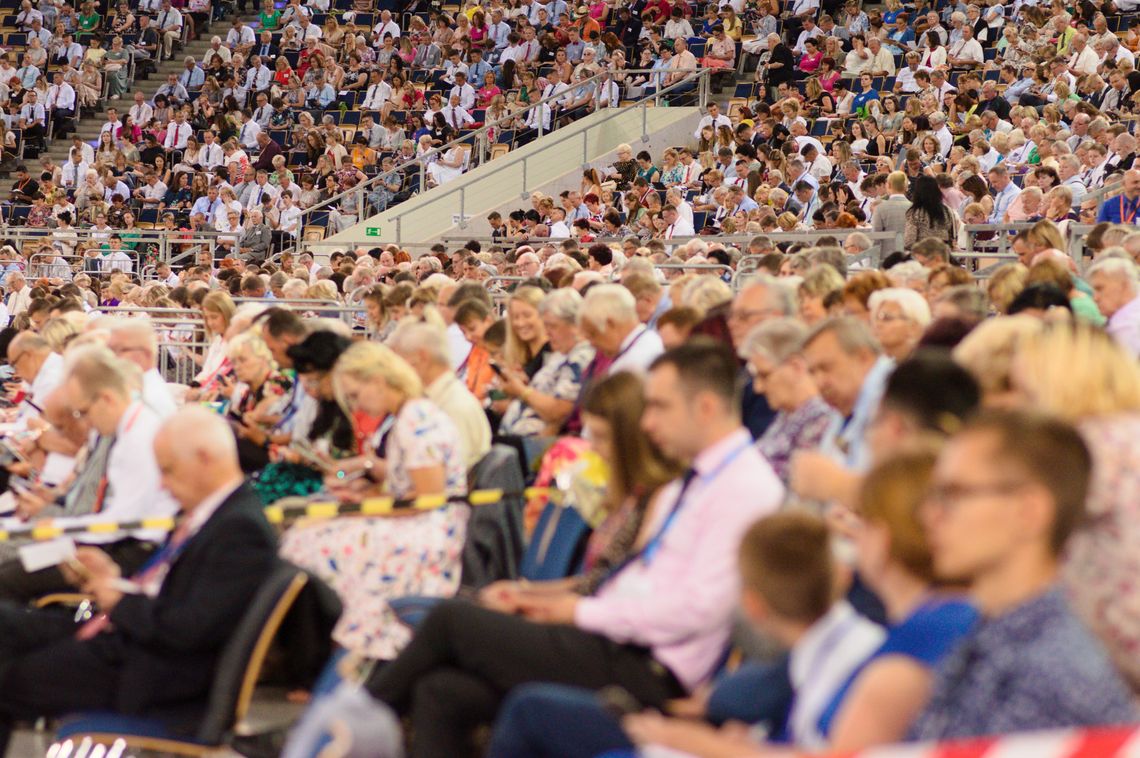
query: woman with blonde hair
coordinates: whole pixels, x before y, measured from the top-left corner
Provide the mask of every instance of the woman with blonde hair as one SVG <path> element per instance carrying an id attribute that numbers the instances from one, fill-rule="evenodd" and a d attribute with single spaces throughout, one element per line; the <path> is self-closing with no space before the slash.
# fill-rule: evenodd
<path id="1" fill-rule="evenodd" d="M 699 275 L 684 289 L 684 297 L 680 304 L 693 308 L 703 314 L 707 314 L 715 308 L 731 301 L 733 297 L 732 289 L 723 281 L 716 276 L 706 275 Z"/>
<path id="2" fill-rule="evenodd" d="M 53 352 L 62 354 L 73 338 L 80 333 L 78 326 L 68 318 L 58 317 L 48 319 L 38 330 L 39 335 L 49 343 Z"/>
<path id="3" fill-rule="evenodd" d="M 1042 250 L 1054 249 L 1064 252 L 1067 248 L 1065 240 L 1056 224 L 1049 220 L 1043 218 L 1027 231 L 1028 242 L 1034 246 Z"/>
<path id="4" fill-rule="evenodd" d="M 1056 415 L 1076 425 L 1092 454 L 1093 467 L 1084 520 L 1067 542 L 1061 576 L 1062 585 L 1075 612 L 1099 638 L 1134 691 L 1140 691 L 1140 659 L 1135 655 L 1140 642 L 1140 588 L 1134 580 L 1140 569 L 1140 449 L 1140 367 L 1132 355 L 1100 329 L 1081 323 L 1050 325 L 1021 340 L 1015 348 L 1011 374 L 1013 388 L 1027 409 Z"/>
<path id="5" fill-rule="evenodd" d="M 798 288 L 800 318 L 810 327 L 815 325 L 827 318 L 828 312 L 825 302 L 832 293 L 841 292 L 844 286 L 844 279 L 831 265 L 822 265 L 807 272 Z"/>
<path id="6" fill-rule="evenodd" d="M 205 336 L 210 341 L 204 354 L 190 353 L 194 362 L 201 367 L 195 378 L 199 390 L 198 395 L 205 395 L 218 390 L 222 381 L 230 374 L 232 366 L 228 358 L 226 335 L 237 308 L 227 292 L 215 291 L 206 295 L 200 306 Z"/>
<path id="7" fill-rule="evenodd" d="M 541 369 L 550 350 L 550 346 L 545 327 L 540 312 L 540 306 L 545 296 L 543 290 L 535 286 L 523 286 L 516 289 L 508 300 L 506 321 L 507 335 L 504 350 L 504 359 L 510 368 L 521 369 L 530 380 Z"/>
<path id="8" fill-rule="evenodd" d="M 286 531 L 281 540 L 281 556 L 316 573 L 334 588 L 345 608 L 333 633 L 334 641 L 351 652 L 371 659 L 392 659 L 411 637 L 411 631 L 397 620 L 387 601 L 411 595 L 448 597 L 458 589 L 461 557 L 469 509 L 462 504 L 448 504 L 427 510 L 408 509 L 382 517 L 344 516 L 324 521 L 300 522 Z M 331 377 L 336 396 L 346 414 L 389 419 L 367 442 L 362 456 L 339 461 L 337 471 L 329 475 L 325 483 L 340 497 L 356 499 L 382 494 L 400 501 L 428 496 L 462 496 L 466 491 L 465 455 L 460 435 L 450 418 L 426 397 L 420 377 L 410 365 L 383 344 L 363 340 L 354 344 L 338 358 Z M 440 344 L 447 342 L 440 332 Z"/>
<path id="9" fill-rule="evenodd" d="M 1015 352 L 1020 342 L 1038 333 L 1045 328 L 1044 321 L 1028 315 L 1017 315 L 984 320 L 953 349 L 953 359 L 975 378 L 982 392 L 982 405 L 988 408 L 1010 408 L 1019 400 L 1015 394 L 1011 368 Z"/>
<path id="10" fill-rule="evenodd" d="M 1012 263 L 1001 267 L 994 273 L 986 287 L 987 294 L 995 312 L 999 314 L 1005 314 L 1016 296 L 1025 288 L 1029 272 L 1028 268 L 1019 263 Z"/>

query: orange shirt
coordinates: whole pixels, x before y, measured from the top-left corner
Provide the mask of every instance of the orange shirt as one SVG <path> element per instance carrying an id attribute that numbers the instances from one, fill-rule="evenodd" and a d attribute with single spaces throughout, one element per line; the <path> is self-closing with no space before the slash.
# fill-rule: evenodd
<path id="1" fill-rule="evenodd" d="M 486 349 L 478 345 L 473 345 L 464 366 L 465 383 L 470 392 L 481 402 L 485 399 L 488 386 L 495 375 L 491 365 L 490 355 Z"/>

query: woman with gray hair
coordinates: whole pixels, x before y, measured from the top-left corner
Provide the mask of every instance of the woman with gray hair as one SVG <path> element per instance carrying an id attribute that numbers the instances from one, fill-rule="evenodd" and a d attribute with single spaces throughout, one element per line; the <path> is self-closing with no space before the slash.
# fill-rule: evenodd
<path id="1" fill-rule="evenodd" d="M 913 289 L 901 287 L 893 287 L 872 292 L 868 302 L 873 331 L 885 354 L 897 361 L 902 361 L 913 352 L 932 318 L 928 303 L 924 297 Z"/>
<path id="2" fill-rule="evenodd" d="M 501 377 L 501 389 L 512 398 L 499 427 L 499 434 L 524 438 L 551 437 L 556 436 L 568 417 L 580 392 L 584 371 L 594 357 L 594 349 L 581 336 L 577 323 L 582 297 L 572 288 L 554 290 L 539 303 L 538 308 L 551 348 L 542 367 L 528 383 L 523 372 L 507 371 Z"/>
<path id="3" fill-rule="evenodd" d="M 817 449 L 836 414 L 821 397 L 801 352 L 801 347 L 810 330 L 796 318 L 782 317 L 768 320 L 755 327 L 746 337 L 739 351 L 741 357 L 746 360 L 755 393 L 765 396 L 770 406 L 777 411 L 777 416 L 756 444 L 782 481 L 788 482 L 790 461 L 794 452 L 801 449 Z"/>

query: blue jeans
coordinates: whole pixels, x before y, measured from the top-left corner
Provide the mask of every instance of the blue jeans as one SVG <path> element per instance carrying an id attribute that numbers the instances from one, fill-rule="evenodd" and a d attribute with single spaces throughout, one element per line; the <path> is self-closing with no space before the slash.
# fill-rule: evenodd
<path id="1" fill-rule="evenodd" d="M 615 718 L 602 707 L 595 692 L 588 689 L 552 684 L 531 684 L 515 688 L 500 711 L 488 752 L 488 758 L 592 758 L 610 750 L 633 748 L 632 744 Z"/>
<path id="2" fill-rule="evenodd" d="M 622 729 L 617 718 L 602 705 L 596 692 L 587 689 L 551 684 L 532 684 L 516 688 L 505 702 L 499 714 L 488 752 L 488 758 L 594 758 L 613 751 L 629 751 L 634 747 Z M 793 694 L 788 675 L 788 660 L 786 656 L 770 663 L 750 662 L 720 680 L 714 687 L 708 706 L 708 720 L 717 725 L 730 721 L 741 721 L 752 724 L 764 724 L 775 739 L 782 735 Z"/>

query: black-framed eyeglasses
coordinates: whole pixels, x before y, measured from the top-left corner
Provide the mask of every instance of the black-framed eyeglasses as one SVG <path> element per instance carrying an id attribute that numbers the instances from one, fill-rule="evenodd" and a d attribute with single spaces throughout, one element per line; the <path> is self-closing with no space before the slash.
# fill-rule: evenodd
<path id="1" fill-rule="evenodd" d="M 934 484 L 928 489 L 925 500 L 927 504 L 950 510 L 956 508 L 966 501 L 983 497 L 992 496 L 1010 495 L 1027 486 L 1028 481 L 1011 481 L 971 484 L 949 482 L 940 484 Z"/>

